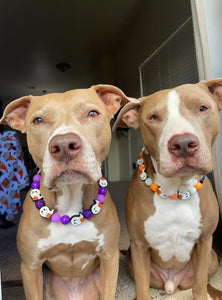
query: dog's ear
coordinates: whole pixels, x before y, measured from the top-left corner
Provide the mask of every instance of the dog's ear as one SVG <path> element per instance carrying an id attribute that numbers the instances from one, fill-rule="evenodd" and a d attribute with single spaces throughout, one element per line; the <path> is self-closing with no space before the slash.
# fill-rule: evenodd
<path id="1" fill-rule="evenodd" d="M 25 132 L 25 120 L 28 108 L 33 97 L 34 96 L 26 96 L 13 101 L 8 105 L 7 105 L 4 111 L 2 118 L 0 119 L 0 123 L 8 125 L 13 128 L 20 131 Z"/>
<path id="2" fill-rule="evenodd" d="M 139 119 L 141 103 L 137 99 L 137 103 L 131 102 L 127 103 L 122 109 L 119 114 L 116 121 L 115 122 L 112 130 L 114 131 L 115 129 L 119 127 L 123 128 L 128 127 L 126 128 L 131 127 L 136 129 L 139 130 Z"/>
<path id="3" fill-rule="evenodd" d="M 100 84 L 101 85 L 92 86 L 92 87 L 97 93 L 99 97 L 100 97 L 111 113 L 113 115 L 118 111 L 120 107 L 130 101 L 133 102 L 137 102 L 137 100 L 133 98 L 128 97 L 118 88 L 114 86 L 110 85 L 106 85 Z"/>
<path id="4" fill-rule="evenodd" d="M 216 102 L 218 106 L 219 110 L 222 110 L 222 78 L 218 78 L 213 80 L 207 81 L 203 81 L 199 83 L 201 84 L 205 84 L 207 87 L 209 91 L 212 95 L 216 101 Z"/>

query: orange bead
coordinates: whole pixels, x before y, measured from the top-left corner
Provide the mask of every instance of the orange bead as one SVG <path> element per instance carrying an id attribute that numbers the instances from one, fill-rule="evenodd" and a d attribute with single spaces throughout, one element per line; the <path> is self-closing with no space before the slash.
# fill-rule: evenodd
<path id="1" fill-rule="evenodd" d="M 145 164 L 142 164 L 138 166 L 138 168 L 140 171 L 144 169 L 145 169 Z"/>
<path id="2" fill-rule="evenodd" d="M 194 187 L 197 189 L 195 190 L 200 190 L 202 187 L 202 185 L 199 181 Z"/>
<path id="3" fill-rule="evenodd" d="M 159 188 L 159 186 L 157 184 L 153 183 L 152 183 L 150 187 L 152 191 L 156 192 Z"/>
<path id="4" fill-rule="evenodd" d="M 144 152 L 140 152 L 139 155 L 140 159 L 142 157 L 143 153 Z"/>
<path id="5" fill-rule="evenodd" d="M 169 197 L 172 199 L 177 199 L 178 198 L 178 194 L 176 193 L 175 193 Z"/>

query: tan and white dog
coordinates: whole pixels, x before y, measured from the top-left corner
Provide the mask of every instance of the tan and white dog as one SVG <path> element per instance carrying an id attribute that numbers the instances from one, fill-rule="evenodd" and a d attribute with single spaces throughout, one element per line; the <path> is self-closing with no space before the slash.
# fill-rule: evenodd
<path id="1" fill-rule="evenodd" d="M 23 208 L 23 212 L 19 226 L 17 238 L 18 249 L 22 260 L 21 268 L 26 299 L 31 300 L 54 299 L 59 300 L 69 299 L 76 300 L 114 300 L 118 272 L 119 260 L 118 241 L 120 228 L 116 210 L 108 192 L 106 193 L 104 202 L 104 189 L 107 183 L 103 178 L 100 183 L 102 189 L 98 198 L 98 181 L 101 176 L 101 165 L 108 153 L 111 139 L 110 120 L 115 113 L 128 99 L 121 90 L 113 86 L 105 85 L 98 85 L 87 89 L 79 89 L 61 93 L 50 94 L 38 97 L 26 96 L 12 102 L 5 108 L 1 123 L 26 133 L 29 150 L 41 173 L 40 189 L 35 184 L 39 182 L 39 176 L 35 177 L 33 189 L 27 196 Z M 43 264 L 47 267 L 43 276 Z"/>
<path id="2" fill-rule="evenodd" d="M 150 286 L 157 289 L 165 289 L 167 293 L 172 294 L 177 289 L 187 289 L 192 287 L 193 299 L 198 300 L 207 300 L 207 279 L 214 275 L 218 267 L 217 257 L 212 248 L 212 235 L 217 225 L 219 212 L 216 198 L 209 180 L 201 177 L 213 170 L 213 163 L 211 148 L 215 141 L 219 130 L 219 112 L 222 108 L 222 79 L 218 79 L 194 84 L 181 85 L 173 89 L 163 90 L 146 97 L 141 98 L 139 104 L 133 103 L 127 103 L 120 113 L 114 127 L 132 127 L 141 131 L 145 151 L 139 155 L 138 167 L 131 180 L 126 201 L 126 218 L 127 226 L 130 237 L 130 248 L 128 254 L 129 269 L 136 281 L 137 300 L 151 299 L 149 290 Z"/>

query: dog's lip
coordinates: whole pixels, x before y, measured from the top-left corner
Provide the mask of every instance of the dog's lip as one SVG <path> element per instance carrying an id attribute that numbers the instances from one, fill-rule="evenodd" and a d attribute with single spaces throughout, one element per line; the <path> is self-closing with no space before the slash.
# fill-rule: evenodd
<path id="1" fill-rule="evenodd" d="M 82 170 L 80 170 L 72 168 L 68 168 L 66 169 L 61 171 L 56 175 L 55 175 L 52 183 L 53 183 L 54 186 L 57 183 L 62 182 L 65 184 L 75 183 L 79 181 L 80 180 L 88 181 L 92 181 L 92 180 L 88 174 Z"/>
<path id="2" fill-rule="evenodd" d="M 185 164 L 185 165 L 179 168 L 176 172 L 178 174 L 186 174 L 184 175 L 196 173 L 199 169 L 198 166 L 194 166 L 187 164 Z"/>
<path id="3" fill-rule="evenodd" d="M 64 176 L 75 176 L 79 174 L 81 174 L 81 172 L 74 169 L 67 169 L 63 171 L 58 175 L 58 178 Z"/>
<path id="4" fill-rule="evenodd" d="M 186 161 L 183 162 L 183 163 L 177 166 L 176 166 L 169 171 L 169 169 L 167 168 L 161 171 L 160 169 L 159 171 L 163 176 L 168 178 L 176 176 L 182 177 L 180 176 L 192 176 L 195 174 L 205 174 L 205 170 L 201 167 L 198 165 L 193 164 L 189 163 Z"/>
<path id="5" fill-rule="evenodd" d="M 79 179 L 85 177 L 83 178 L 88 178 L 87 174 L 86 174 L 82 171 L 71 168 L 67 169 L 66 169 L 60 172 L 55 178 L 55 180 L 61 181 L 59 180 L 69 181 L 70 179 L 70 181 Z"/>

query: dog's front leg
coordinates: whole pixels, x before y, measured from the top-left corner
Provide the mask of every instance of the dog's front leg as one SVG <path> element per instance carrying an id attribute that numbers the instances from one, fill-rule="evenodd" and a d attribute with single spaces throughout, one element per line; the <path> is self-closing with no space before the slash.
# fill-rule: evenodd
<path id="1" fill-rule="evenodd" d="M 99 300 L 114 300 L 115 298 L 115 293 L 116 289 L 117 281 L 119 266 L 119 250 L 117 249 L 113 254 L 112 252 L 112 257 L 107 257 L 107 255 L 103 254 L 100 259 L 100 263 L 101 283 L 101 299 Z"/>
<path id="2" fill-rule="evenodd" d="M 23 281 L 24 288 L 26 299 L 27 300 L 43 300 L 43 278 L 42 265 L 41 265 L 37 268 L 32 268 L 23 262 L 21 264 L 21 269 Z"/>
<path id="3" fill-rule="evenodd" d="M 150 282 L 150 254 L 147 248 L 144 244 L 131 242 L 131 255 L 134 273 L 135 283 L 136 281 L 136 288 L 137 300 L 151 300 L 150 291 L 149 292 Z"/>
<path id="4" fill-rule="evenodd" d="M 211 259 L 212 241 L 212 237 L 208 238 L 210 239 L 204 240 L 204 241 L 200 239 L 197 243 L 195 247 L 194 251 L 192 255 L 192 263 L 194 275 L 194 281 L 192 289 L 193 295 L 193 299 L 196 300 L 207 300 L 207 288 L 208 274 L 209 264 Z"/>

